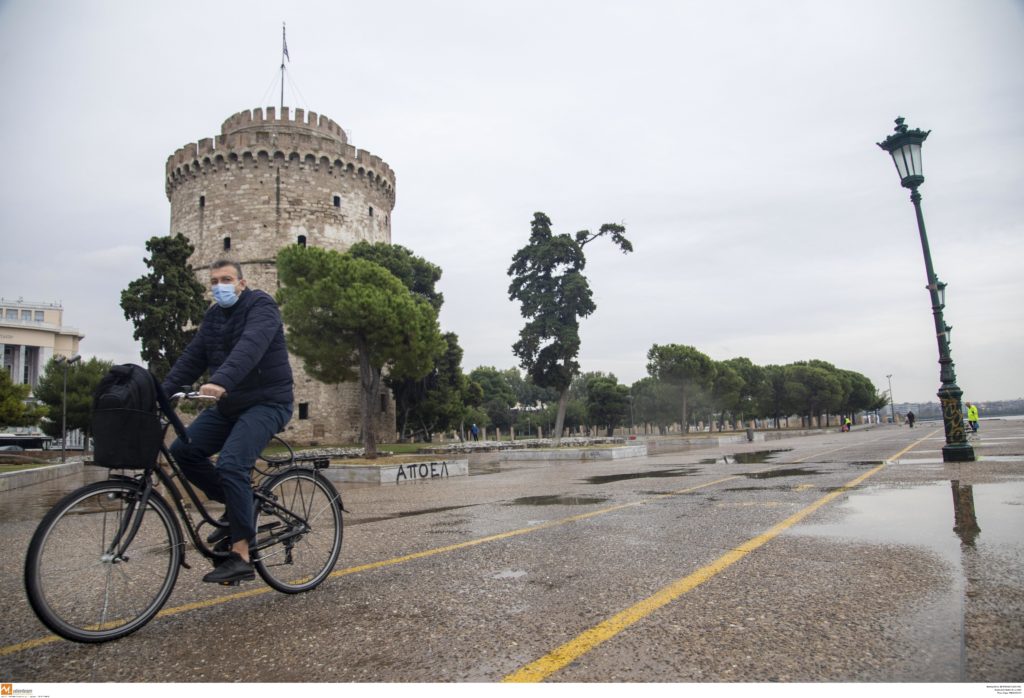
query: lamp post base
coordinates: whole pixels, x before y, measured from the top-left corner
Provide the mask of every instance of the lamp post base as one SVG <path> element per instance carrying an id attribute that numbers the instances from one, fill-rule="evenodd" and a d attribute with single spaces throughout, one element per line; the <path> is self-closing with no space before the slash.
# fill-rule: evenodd
<path id="1" fill-rule="evenodd" d="M 946 442 L 942 449 L 944 462 L 974 462 L 976 458 L 973 447 L 968 443 L 965 431 L 961 403 L 962 392 L 955 382 L 952 373 L 952 362 L 947 353 L 943 353 L 943 358 L 939 360 L 943 365 L 943 383 L 938 393 L 943 412 L 943 418 Z"/>
<path id="2" fill-rule="evenodd" d="M 943 462 L 972 462 L 976 461 L 976 456 L 973 447 L 966 443 L 955 443 L 951 444 L 947 444 L 942 448 Z"/>

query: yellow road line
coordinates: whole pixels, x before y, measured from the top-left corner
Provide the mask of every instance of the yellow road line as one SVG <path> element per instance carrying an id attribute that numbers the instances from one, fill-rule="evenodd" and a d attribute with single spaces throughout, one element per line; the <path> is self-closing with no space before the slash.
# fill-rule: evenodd
<path id="1" fill-rule="evenodd" d="M 506 676 L 502 682 L 540 682 L 637 622 L 715 576 L 817 510 L 886 467 L 884 463 L 861 475 L 759 535 L 749 540 L 707 565 L 593 627 L 539 659 Z M 912 449 L 931 436 L 929 435 L 910 445 L 887 460 L 893 460 Z"/>

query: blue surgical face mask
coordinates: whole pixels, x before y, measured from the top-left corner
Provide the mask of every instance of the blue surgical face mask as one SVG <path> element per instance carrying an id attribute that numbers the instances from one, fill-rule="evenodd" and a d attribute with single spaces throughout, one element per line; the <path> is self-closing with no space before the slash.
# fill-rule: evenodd
<path id="1" fill-rule="evenodd" d="M 220 307 L 225 308 L 233 306 L 238 300 L 238 295 L 233 284 L 216 284 L 212 286 L 212 294 L 216 302 Z"/>

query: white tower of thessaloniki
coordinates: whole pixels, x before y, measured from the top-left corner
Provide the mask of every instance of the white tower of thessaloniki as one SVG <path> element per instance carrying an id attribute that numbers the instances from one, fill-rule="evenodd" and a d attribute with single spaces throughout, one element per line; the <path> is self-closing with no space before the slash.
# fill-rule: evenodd
<path id="1" fill-rule="evenodd" d="M 171 210 L 170 234 L 184 234 L 196 248 L 190 261 L 205 286 L 210 263 L 224 257 L 240 263 L 250 286 L 275 294 L 278 287 L 276 256 L 281 248 L 295 244 L 317 246 L 343 252 L 358 241 L 391 243 L 391 216 L 395 201 L 395 174 L 384 160 L 349 144 L 345 132 L 332 120 L 316 113 L 270 107 L 235 113 L 222 124 L 221 135 L 185 145 L 168 158 L 166 165 L 166 190 Z M 358 442 L 360 425 L 359 389 L 357 384 L 325 385 L 305 375 L 300 358 L 292 357 L 297 405 L 287 431 L 288 438 L 300 444 Z M 381 394 L 380 435 L 395 433 L 394 403 L 389 394 Z"/>

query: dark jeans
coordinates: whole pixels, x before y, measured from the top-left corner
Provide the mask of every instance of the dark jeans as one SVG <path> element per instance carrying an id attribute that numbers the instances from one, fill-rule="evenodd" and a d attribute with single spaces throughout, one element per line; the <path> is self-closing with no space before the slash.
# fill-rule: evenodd
<path id="1" fill-rule="evenodd" d="M 231 541 L 252 540 L 255 536 L 251 472 L 258 455 L 274 435 L 282 430 L 291 417 L 292 404 L 267 403 L 252 406 L 237 416 L 230 418 L 221 414 L 215 407 L 204 411 L 187 429 L 190 441 L 187 445 L 177 438 L 170 448 L 172 455 L 190 481 L 212 500 L 225 503 Z M 219 452 L 216 467 L 211 463 L 210 456 Z"/>

